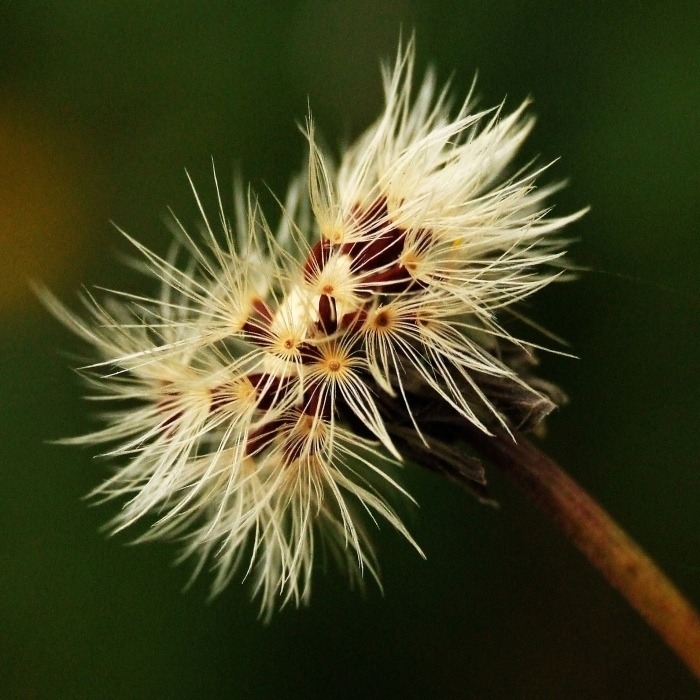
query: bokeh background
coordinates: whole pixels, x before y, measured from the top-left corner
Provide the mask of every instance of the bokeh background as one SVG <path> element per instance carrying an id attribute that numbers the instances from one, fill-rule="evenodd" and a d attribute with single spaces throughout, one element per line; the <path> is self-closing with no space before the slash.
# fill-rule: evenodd
<path id="1" fill-rule="evenodd" d="M 304 141 L 296 126 L 310 105 L 330 144 L 356 136 L 380 110 L 379 58 L 393 55 L 400 29 L 416 31 L 420 65 L 431 62 L 465 94 L 476 71 L 485 106 L 507 97 L 509 108 L 531 94 L 539 121 L 522 157 L 562 158 L 551 167 L 552 178 L 570 178 L 570 186 L 557 197 L 557 213 L 591 204 L 592 212 L 573 228 L 575 260 L 595 271 L 539 295 L 529 314 L 567 339 L 580 360 L 545 357 L 544 372 L 568 390 L 572 404 L 553 418 L 545 447 L 627 527 L 696 603 L 700 603 L 698 288 L 700 197 L 700 12 L 696 2 L 596 2 L 452 0 L 237 2 L 45 0 L 2 4 L 0 12 L 0 489 L 0 698 L 204 697 L 691 698 L 698 690 L 682 666 L 561 536 L 496 473 L 491 476 L 501 510 L 486 509 L 438 477 L 411 469 L 402 477 L 421 505 L 405 513 L 428 557 L 425 562 L 387 528 L 377 534 L 386 592 L 353 593 L 335 572 L 318 576 L 310 609 L 285 610 L 264 627 L 244 585 L 236 583 L 209 604 L 205 579 L 183 594 L 189 569 L 170 566 L 176 550 L 168 545 L 128 547 L 129 537 L 108 538 L 99 528 L 117 506 L 90 508 L 80 498 L 105 475 L 106 466 L 89 453 L 48 444 L 51 439 L 87 431 L 91 424 L 80 384 L 64 354 L 79 346 L 34 300 L 26 280 L 42 280 L 68 301 L 82 284 L 142 289 L 143 281 L 114 263 L 129 247 L 108 222 L 112 219 L 152 247 L 165 252 L 169 238 L 162 218 L 169 204 L 190 224 L 197 216 L 183 171 L 186 166 L 208 202 L 213 203 L 210 157 L 226 183 L 237 166 L 259 191 L 272 218 L 276 207 L 266 188 L 281 192 L 304 155 Z"/>

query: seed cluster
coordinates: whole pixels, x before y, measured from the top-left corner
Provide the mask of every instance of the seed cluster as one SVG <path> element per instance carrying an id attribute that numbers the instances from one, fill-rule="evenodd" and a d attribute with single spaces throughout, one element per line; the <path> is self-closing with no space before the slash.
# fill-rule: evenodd
<path id="1" fill-rule="evenodd" d="M 277 374 L 256 372 L 247 376 L 247 381 L 255 390 L 258 410 L 268 411 L 277 405 L 289 404 L 293 395 L 300 397 L 289 406 L 287 419 L 275 418 L 262 425 L 248 437 L 246 453 L 253 456 L 301 420 L 319 420 L 329 423 L 347 410 L 347 401 L 328 388 L 345 386 L 358 368 L 368 369 L 362 342 L 373 333 L 390 333 L 398 317 L 390 302 L 392 298 L 410 299 L 413 292 L 424 289 L 425 283 L 414 275 L 416 264 L 405 265 L 408 250 L 415 260 L 416 254 L 407 248 L 407 231 L 392 225 L 388 216 L 385 201 L 380 200 L 365 211 L 356 211 L 354 220 L 349 223 L 354 241 L 350 243 L 334 243 L 323 237 L 314 244 L 303 263 L 303 282 L 291 291 L 298 306 L 295 333 L 290 333 L 289 325 L 277 322 L 289 299 L 284 298 L 275 310 L 259 297 L 251 301 L 251 314 L 242 327 L 242 334 L 247 342 L 286 361 L 288 366 L 277 364 Z M 317 447 L 312 441 L 307 448 L 299 448 L 299 437 L 292 433 L 285 440 L 295 442 L 296 449 L 282 448 L 287 461 L 312 453 Z M 404 314 L 403 322 L 418 327 L 418 314 Z M 424 249 L 430 234 L 422 230 L 418 237 Z M 301 391 L 296 382 L 304 383 Z"/>
<path id="2" fill-rule="evenodd" d="M 310 150 L 308 172 L 292 182 L 276 232 L 270 228 L 253 199 L 236 189 L 234 225 L 229 220 L 220 199 L 220 232 L 208 222 L 203 206 L 204 239 L 196 242 L 178 221 L 178 246 L 162 258 L 127 236 L 143 257 L 149 273 L 161 279 L 160 293 L 154 298 L 116 292 L 104 302 L 86 296 L 87 319 L 83 320 L 46 292 L 45 301 L 55 314 L 93 347 L 99 358 L 82 370 L 98 401 L 110 400 L 104 428 L 66 443 L 108 445 L 105 455 L 121 463 L 115 474 L 93 491 L 95 497 L 126 499 L 112 526 L 117 531 L 147 517 L 151 524 L 141 539 L 175 537 L 184 541 L 184 554 L 197 558 L 196 572 L 210 562 L 215 572 L 213 591 L 218 593 L 241 566 L 252 580 L 267 615 L 279 604 L 309 600 L 313 560 L 322 549 L 359 582 L 363 571 L 377 577 L 376 559 L 358 511 L 385 519 L 416 546 L 384 494 L 403 491 L 389 473 L 402 456 L 392 435 L 414 434 L 400 444 L 425 444 L 420 425 L 424 399 L 482 430 L 536 421 L 552 406 L 553 388 L 531 377 L 532 351 L 503 328 L 500 317 L 516 303 L 560 276 L 561 244 L 550 236 L 581 214 L 554 219 L 542 203 L 557 187 L 536 188 L 534 171 L 502 175 L 532 125 L 522 109 L 502 118 L 500 109 L 472 113 L 469 98 L 454 117 L 444 90 L 437 92 L 431 71 L 414 91 L 413 42 L 400 47 L 394 66 L 384 69 L 385 108 L 383 114 L 342 156 L 338 165 L 317 145 L 311 120 L 307 132 Z"/>

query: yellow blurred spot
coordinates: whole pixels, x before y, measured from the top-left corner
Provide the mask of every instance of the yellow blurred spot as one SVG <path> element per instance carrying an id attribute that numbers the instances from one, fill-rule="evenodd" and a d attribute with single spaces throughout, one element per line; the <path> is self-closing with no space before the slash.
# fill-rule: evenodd
<path id="1" fill-rule="evenodd" d="M 30 279 L 56 287 L 61 281 L 75 276 L 82 240 L 86 235 L 87 221 L 77 182 L 81 158 L 72 139 L 68 140 L 65 134 L 41 125 L 40 119 L 23 105 L 5 101 L 0 106 L 0 224 L 0 311 L 19 311 L 34 299 L 28 285 Z"/>

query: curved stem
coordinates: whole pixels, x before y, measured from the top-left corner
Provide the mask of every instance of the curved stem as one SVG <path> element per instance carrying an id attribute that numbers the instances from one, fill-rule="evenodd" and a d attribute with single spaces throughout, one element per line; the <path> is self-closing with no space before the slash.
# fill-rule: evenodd
<path id="1" fill-rule="evenodd" d="M 586 557 L 625 598 L 686 664 L 696 677 L 700 680 L 700 617 L 692 606 L 646 554 L 591 497 L 550 458 L 520 434 L 510 435 L 501 431 L 490 437 L 474 428 L 469 434 L 469 442 L 486 458 L 505 474 L 566 533 Z"/>

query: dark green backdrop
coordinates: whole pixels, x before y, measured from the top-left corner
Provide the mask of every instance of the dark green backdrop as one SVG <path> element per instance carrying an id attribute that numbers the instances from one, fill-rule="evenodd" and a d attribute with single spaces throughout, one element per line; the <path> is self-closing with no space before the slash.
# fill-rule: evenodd
<path id="1" fill-rule="evenodd" d="M 2 6 L 0 17 L 0 412 L 0 697 L 217 697 L 676 698 L 697 697 L 695 685 L 679 663 L 558 534 L 496 474 L 492 481 L 503 508 L 487 510 L 434 475 L 409 470 L 404 479 L 421 504 L 407 519 L 428 557 L 424 562 L 391 532 L 378 535 L 385 586 L 384 598 L 371 587 L 364 599 L 334 573 L 318 577 L 310 609 L 283 611 L 267 628 L 258 621 L 246 587 L 235 583 L 215 602 L 206 604 L 206 580 L 182 593 L 189 569 L 169 566 L 176 550 L 168 545 L 127 547 L 128 537 L 108 539 L 98 529 L 115 507 L 90 508 L 79 499 L 105 475 L 105 466 L 88 453 L 47 444 L 53 438 L 83 432 L 91 426 L 79 383 L 60 351 L 78 348 L 27 292 L 27 278 L 42 279 L 68 300 L 83 283 L 138 287 L 140 280 L 114 263 L 127 246 L 109 225 L 110 218 L 161 252 L 168 246 L 162 215 L 169 203 L 190 223 L 196 216 L 183 168 L 211 195 L 210 156 L 228 180 L 236 163 L 260 191 L 281 191 L 302 157 L 305 142 L 294 125 L 305 117 L 307 99 L 330 142 L 356 135 L 379 109 L 378 58 L 394 52 L 400 27 L 416 30 L 420 64 L 431 62 L 464 94 L 477 70 L 485 105 L 507 98 L 511 107 L 530 94 L 540 121 L 522 156 L 559 157 L 551 177 L 570 177 L 570 187 L 557 198 L 559 213 L 590 204 L 592 212 L 574 227 L 576 261 L 642 281 L 596 273 L 540 294 L 528 313 L 569 340 L 579 360 L 547 357 L 544 370 L 572 395 L 571 406 L 554 417 L 545 447 L 609 508 L 696 602 L 700 601 L 698 429 L 698 222 L 700 218 L 700 13 L 696 2 L 420 1 L 255 3 L 55 0 Z"/>

